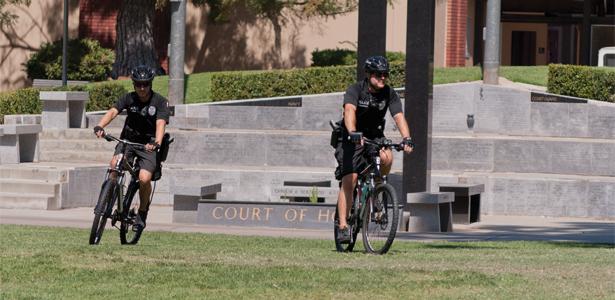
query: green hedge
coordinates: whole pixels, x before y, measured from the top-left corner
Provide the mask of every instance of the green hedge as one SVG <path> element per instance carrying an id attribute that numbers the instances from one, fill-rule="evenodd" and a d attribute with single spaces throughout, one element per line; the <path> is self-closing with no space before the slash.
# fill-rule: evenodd
<path id="1" fill-rule="evenodd" d="M 322 67 L 326 66 L 347 65 L 356 65 L 357 61 L 357 52 L 353 50 L 343 49 L 325 49 L 321 50 L 317 49 L 311 53 L 312 57 L 312 66 L 318 66 Z M 405 54 L 402 52 L 393 52 L 387 51 L 385 55 L 389 62 L 405 62 Z"/>
<path id="2" fill-rule="evenodd" d="M 0 93 L 0 124 L 4 124 L 4 115 L 19 114 L 40 114 L 43 106 L 39 100 L 39 90 L 35 88 L 25 88 L 10 92 Z"/>
<path id="3" fill-rule="evenodd" d="M 4 116 L 14 114 L 40 114 L 42 110 L 42 104 L 39 98 L 39 92 L 44 89 L 32 88 L 23 88 L 15 91 L 0 93 L 0 124 L 4 124 Z M 90 98 L 86 106 L 87 111 L 107 110 L 119 97 L 127 92 L 125 88 L 120 83 L 105 83 L 86 86 L 74 86 L 55 88 L 51 90 L 56 91 L 88 91 Z"/>
<path id="4" fill-rule="evenodd" d="M 343 92 L 351 84 L 355 82 L 356 74 L 356 66 L 337 66 L 335 67 L 315 67 L 303 69 L 268 71 L 268 72 L 235 74 L 231 73 L 216 74 L 211 77 L 211 96 L 214 101 L 271 97 L 338 92 Z M 396 88 L 404 85 L 405 77 L 404 63 L 391 63 L 391 77 L 388 83 Z"/>
<path id="5" fill-rule="evenodd" d="M 548 91 L 551 93 L 612 102 L 615 102 L 615 68 L 579 66 L 575 65 L 565 65 L 553 64 L 549 65 L 548 84 Z"/>
<path id="6" fill-rule="evenodd" d="M 68 53 L 67 76 L 69 80 L 102 81 L 107 79 L 107 76 L 110 72 L 115 58 L 113 50 L 102 48 L 98 41 L 89 39 L 75 39 L 68 42 Z M 41 49 L 34 53 L 25 64 L 26 71 L 30 79 L 61 79 L 62 73 L 62 40 L 51 43 L 45 43 L 41 45 Z"/>
<path id="7" fill-rule="evenodd" d="M 118 83 L 99 83 L 89 87 L 90 99 L 87 104 L 86 111 L 95 111 L 106 110 L 110 109 L 115 102 L 123 95 L 127 93 L 126 88 L 122 85 Z"/>

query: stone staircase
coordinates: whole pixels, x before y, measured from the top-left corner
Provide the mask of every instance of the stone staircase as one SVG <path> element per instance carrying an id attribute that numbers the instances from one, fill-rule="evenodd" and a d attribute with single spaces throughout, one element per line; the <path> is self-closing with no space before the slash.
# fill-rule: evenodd
<path id="1" fill-rule="evenodd" d="M 13 164 L 9 165 L 0 165 L 0 208 L 18 208 L 41 209 L 57 209 L 61 208 L 60 200 L 67 187 L 67 171 L 63 169 L 49 166 L 42 166 L 39 164 Z"/>
<path id="2" fill-rule="evenodd" d="M 106 164 L 83 162 L 39 162 L 35 163 L 27 163 L 0 165 L 0 208 L 52 209 L 56 209 L 95 205 L 106 168 Z"/>

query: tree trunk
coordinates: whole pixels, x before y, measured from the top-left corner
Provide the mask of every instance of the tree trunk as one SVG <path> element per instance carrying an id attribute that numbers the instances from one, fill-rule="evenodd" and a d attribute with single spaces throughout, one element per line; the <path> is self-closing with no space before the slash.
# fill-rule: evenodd
<path id="1" fill-rule="evenodd" d="M 161 69 L 155 49 L 153 33 L 153 28 L 155 12 L 155 1 L 147 0 L 123 0 L 120 10 L 117 17 L 116 28 L 116 56 L 112 71 L 115 76 L 128 76 L 132 68 L 138 65 L 146 65 L 157 71 Z"/>

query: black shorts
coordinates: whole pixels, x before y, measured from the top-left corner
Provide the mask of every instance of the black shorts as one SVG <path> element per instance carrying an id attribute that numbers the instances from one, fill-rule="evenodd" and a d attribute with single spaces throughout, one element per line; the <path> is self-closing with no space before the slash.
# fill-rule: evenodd
<path id="1" fill-rule="evenodd" d="M 137 157 L 136 164 L 140 169 L 147 170 L 153 174 L 155 172 L 157 164 L 157 151 L 148 152 L 144 150 L 139 150 L 129 145 L 127 145 L 128 148 L 126 160 L 131 161 L 135 156 Z M 114 155 L 120 154 L 120 148 L 121 144 L 118 144 L 115 149 Z"/>
<path id="2" fill-rule="evenodd" d="M 335 155 L 338 165 L 335 171 L 335 176 L 337 180 L 341 180 L 341 178 L 348 174 L 355 173 L 360 173 L 365 170 L 370 162 L 368 160 L 368 155 L 374 151 L 379 152 L 380 149 L 376 149 L 376 146 L 369 144 L 359 145 L 361 144 L 355 144 L 348 141 L 343 141 L 338 144 L 335 153 Z M 385 138 L 382 134 L 381 136 L 374 137 L 370 138 L 377 141 Z"/>
<path id="3" fill-rule="evenodd" d="M 359 173 L 364 170 L 367 166 L 367 161 L 364 154 L 367 147 L 349 142 L 345 141 L 338 144 L 335 153 L 335 157 L 338 163 L 338 165 L 335 171 L 335 176 L 337 180 L 341 180 L 341 178 L 348 174 L 355 173 Z"/>

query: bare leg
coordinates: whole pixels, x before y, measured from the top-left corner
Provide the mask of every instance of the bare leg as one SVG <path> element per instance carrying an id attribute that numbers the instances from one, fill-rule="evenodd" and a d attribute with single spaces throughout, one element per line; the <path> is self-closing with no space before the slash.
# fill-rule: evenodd
<path id="1" fill-rule="evenodd" d="M 381 150 L 380 152 L 381 164 L 380 168 L 382 176 L 388 175 L 390 171 L 392 166 L 393 158 L 392 152 L 389 148 L 385 150 Z"/>
<path id="2" fill-rule="evenodd" d="M 151 185 L 152 173 L 146 170 L 141 169 L 139 175 L 139 183 L 140 185 L 139 190 L 140 202 L 139 211 L 143 212 L 147 212 L 151 193 Z"/>
<path id="3" fill-rule="evenodd" d="M 341 229 L 348 227 L 347 221 L 348 211 L 352 205 L 353 189 L 357 182 L 358 174 L 356 173 L 346 174 L 342 179 L 342 186 L 338 195 L 338 201 L 339 227 Z"/>

